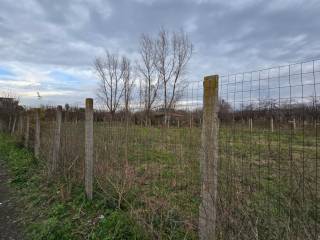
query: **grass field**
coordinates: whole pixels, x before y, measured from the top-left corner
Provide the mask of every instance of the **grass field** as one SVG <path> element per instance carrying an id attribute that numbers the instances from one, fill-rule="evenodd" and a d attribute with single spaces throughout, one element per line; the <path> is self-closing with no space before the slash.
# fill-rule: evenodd
<path id="1" fill-rule="evenodd" d="M 320 204 L 318 145 L 319 137 L 316 129 L 300 129 L 294 130 L 283 127 L 277 129 L 272 133 L 267 129 L 256 127 L 252 131 L 242 124 L 227 126 L 222 124 L 219 135 L 219 144 L 218 229 L 218 239 L 318 239 L 320 231 L 319 202 Z M 133 126 L 126 128 L 124 124 L 116 123 L 94 123 L 95 186 L 94 201 L 100 202 L 106 199 L 115 212 L 121 211 L 119 219 L 115 217 L 120 229 L 123 222 L 122 213 L 127 214 L 143 231 L 138 230 L 147 239 L 197 239 L 198 208 L 200 201 L 200 188 L 199 161 L 201 128 L 165 128 Z M 74 191 L 81 186 L 83 179 L 83 166 L 84 146 L 83 142 L 84 128 L 83 123 L 64 123 L 62 131 L 60 174 L 57 178 L 58 198 L 63 208 L 75 199 Z M 52 124 L 46 123 L 42 129 L 42 154 L 45 164 L 50 161 L 53 131 Z M 96 207 L 96 214 L 109 215 L 104 213 L 105 208 Z M 101 233 L 105 233 L 102 220 Z M 106 239 L 124 239 L 115 237 Z"/>

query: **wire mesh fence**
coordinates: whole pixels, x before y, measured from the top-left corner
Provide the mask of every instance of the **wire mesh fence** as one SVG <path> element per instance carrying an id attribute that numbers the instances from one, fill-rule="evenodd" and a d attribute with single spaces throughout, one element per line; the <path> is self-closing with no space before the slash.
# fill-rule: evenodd
<path id="1" fill-rule="evenodd" d="M 318 156 L 320 60 L 311 61 L 249 72 L 220 76 L 219 85 L 219 115 L 220 124 L 218 138 L 219 143 L 217 212 L 216 239 L 319 239 L 319 204 L 320 200 L 319 185 L 319 163 Z M 170 109 L 165 109 L 161 89 L 151 110 L 147 112 L 141 92 L 141 86 L 133 93 L 129 109 L 125 110 L 123 105 L 114 113 L 108 113 L 102 106 L 95 104 L 93 118 L 93 136 L 94 195 L 104 196 L 112 206 L 128 211 L 146 230 L 152 239 L 198 239 L 200 194 L 201 188 L 200 163 L 201 159 L 201 135 L 203 119 L 203 81 L 193 81 L 180 88 L 179 96 Z M 50 177 L 49 173 L 53 159 L 53 145 L 56 127 L 55 108 L 46 107 L 41 109 L 41 139 L 40 156 L 46 166 L 49 177 L 59 182 L 59 192 L 63 200 L 69 200 L 73 188 L 83 185 L 85 174 L 85 109 L 65 107 L 62 114 L 61 138 L 57 173 Z M 26 139 L 26 112 L 12 111 L 3 120 L 1 126 L 9 126 L 10 131 Z M 28 144 L 30 148 L 34 147 L 36 122 L 31 111 Z M 21 130 L 12 131 L 14 119 L 23 118 Z"/>
<path id="2" fill-rule="evenodd" d="M 319 179 L 318 140 L 320 68 L 320 60 L 272 68 L 251 72 L 222 76 L 220 82 L 220 94 L 221 102 L 220 116 L 221 122 L 219 144 L 220 142 L 219 189 L 220 208 L 218 207 L 220 221 L 218 225 L 220 237 L 226 239 L 319 239 Z"/>
<path id="3" fill-rule="evenodd" d="M 174 109 L 168 109 L 166 113 L 160 98 L 154 105 L 152 111 L 147 115 L 144 108 L 143 103 L 134 99 L 129 113 L 124 111 L 114 115 L 102 114 L 100 110 L 95 112 L 94 133 L 95 177 L 98 187 L 106 194 L 111 196 L 119 208 L 125 206 L 131 213 L 151 234 L 154 239 L 193 239 L 197 237 L 198 210 L 200 198 L 199 163 L 199 159 L 202 110 L 202 82 L 192 82 L 184 89 L 184 93 L 175 105 Z"/>

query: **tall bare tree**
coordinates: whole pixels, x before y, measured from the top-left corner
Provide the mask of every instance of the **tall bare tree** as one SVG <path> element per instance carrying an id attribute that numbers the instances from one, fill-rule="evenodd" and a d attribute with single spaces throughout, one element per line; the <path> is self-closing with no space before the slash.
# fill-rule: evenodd
<path id="1" fill-rule="evenodd" d="M 124 97 L 123 95 L 124 102 L 124 106 L 126 114 L 128 116 L 130 103 L 131 100 L 134 83 L 132 71 L 131 60 L 126 57 L 122 57 L 121 68 L 123 72 L 122 82 L 124 91 Z"/>
<path id="2" fill-rule="evenodd" d="M 105 57 L 96 58 L 94 66 L 99 80 L 98 96 L 104 103 L 111 114 L 113 116 L 118 109 L 121 103 L 120 102 L 123 97 L 126 111 L 128 111 L 131 92 L 133 85 L 131 78 L 131 67 L 130 60 L 125 57 L 119 58 L 118 54 L 113 54 L 107 51 Z"/>
<path id="3" fill-rule="evenodd" d="M 168 110 L 173 109 L 176 102 L 182 95 L 183 90 L 186 86 L 186 82 L 185 82 L 183 77 L 186 71 L 187 65 L 192 55 L 193 50 L 193 46 L 187 34 L 183 30 L 176 32 L 171 33 L 164 29 L 161 29 L 156 40 L 155 45 L 155 66 L 163 88 L 163 96 L 165 116 L 165 123 L 167 123 L 168 117 Z"/>
<path id="4" fill-rule="evenodd" d="M 149 35 L 143 34 L 140 39 L 140 46 L 139 50 L 140 60 L 138 63 L 137 69 L 140 76 L 141 82 L 140 91 L 141 91 L 143 106 L 144 104 L 144 109 L 146 114 L 147 120 L 149 120 L 151 111 L 153 107 L 153 105 L 157 98 L 158 94 L 158 90 L 160 85 L 159 76 L 156 70 L 155 59 L 156 55 L 155 50 L 155 42 Z"/>

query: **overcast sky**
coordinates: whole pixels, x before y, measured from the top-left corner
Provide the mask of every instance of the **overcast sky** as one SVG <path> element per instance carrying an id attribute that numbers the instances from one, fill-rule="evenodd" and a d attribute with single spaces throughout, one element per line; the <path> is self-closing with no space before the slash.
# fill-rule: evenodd
<path id="1" fill-rule="evenodd" d="M 162 27 L 172 30 L 184 29 L 190 36 L 195 48 L 194 54 L 189 66 L 188 80 L 201 80 L 205 74 L 221 74 L 253 70 L 264 67 L 295 62 L 308 59 L 318 59 L 320 55 L 320 0 L 236 0 L 232 1 L 204 0 L 94 0 L 87 1 L 75 0 L 28 0 L 22 1 L 0 0 L 0 91 L 10 92 L 20 97 L 24 104 L 34 104 L 36 100 L 36 92 L 39 91 L 45 104 L 81 104 L 85 97 L 94 97 L 97 86 L 97 81 L 92 71 L 92 64 L 95 57 L 101 55 L 105 49 L 115 52 L 128 54 L 132 59 L 137 58 L 137 51 L 140 33 L 154 34 Z"/>

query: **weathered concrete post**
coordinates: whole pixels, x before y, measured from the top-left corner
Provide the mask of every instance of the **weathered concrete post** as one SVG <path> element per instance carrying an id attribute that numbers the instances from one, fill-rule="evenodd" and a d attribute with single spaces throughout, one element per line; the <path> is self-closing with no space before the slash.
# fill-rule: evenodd
<path id="1" fill-rule="evenodd" d="M 92 200 L 93 190 L 93 99 L 89 98 L 86 99 L 85 120 L 85 188 L 86 194 L 88 199 Z"/>
<path id="2" fill-rule="evenodd" d="M 274 131 L 274 120 L 272 116 L 270 120 L 270 126 L 272 134 Z"/>
<path id="3" fill-rule="evenodd" d="M 29 114 L 27 111 L 26 116 L 26 122 L 25 133 L 25 137 L 24 141 L 25 139 L 24 145 L 27 149 L 29 145 L 29 136 L 30 120 Z"/>
<path id="4" fill-rule="evenodd" d="M 201 139 L 202 143 L 200 164 L 201 178 L 201 203 L 199 209 L 199 240 L 211 240 L 215 239 L 216 225 L 217 192 L 217 182 L 218 150 L 218 133 L 219 129 L 218 118 L 218 87 L 219 75 L 214 75 L 212 76 L 208 76 L 204 78 L 203 114 L 203 119 Z"/>
<path id="5" fill-rule="evenodd" d="M 249 120 L 249 127 L 251 133 L 253 129 L 253 121 L 251 117 Z"/>
<path id="6" fill-rule="evenodd" d="M 4 126 L 3 128 L 4 125 L 2 119 L 0 119 L 0 130 L 1 132 L 4 131 Z"/>
<path id="7" fill-rule="evenodd" d="M 8 126 L 8 131 L 11 135 L 11 126 L 12 118 L 11 114 L 10 114 Z"/>
<path id="8" fill-rule="evenodd" d="M 19 136 L 22 136 L 23 134 L 23 117 L 24 117 L 22 113 L 20 113 L 19 118 L 19 127 L 18 125 L 19 132 Z"/>
<path id="9" fill-rule="evenodd" d="M 41 109 L 37 108 L 35 110 L 35 130 L 34 147 L 34 154 L 36 158 L 39 158 L 40 152 L 40 110 Z"/>
<path id="10" fill-rule="evenodd" d="M 17 118 L 15 114 L 13 124 L 11 131 L 11 135 L 13 135 L 15 133 L 16 121 Z"/>
<path id="11" fill-rule="evenodd" d="M 58 167 L 59 156 L 60 148 L 61 131 L 62 113 L 62 106 L 59 105 L 57 108 L 56 113 L 56 124 L 54 137 L 52 159 L 51 174 L 54 174 L 56 171 Z"/>

